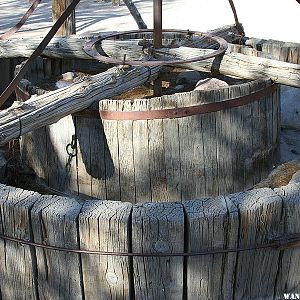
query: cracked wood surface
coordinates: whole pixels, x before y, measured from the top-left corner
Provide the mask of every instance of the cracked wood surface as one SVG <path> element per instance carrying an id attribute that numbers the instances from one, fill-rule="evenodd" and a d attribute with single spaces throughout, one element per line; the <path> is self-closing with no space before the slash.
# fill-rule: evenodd
<path id="1" fill-rule="evenodd" d="M 249 247 L 258 246 L 289 234 L 299 233 L 299 183 L 294 183 L 274 190 L 265 188 L 213 198 L 207 198 L 183 202 L 135 204 L 115 201 L 92 200 L 84 201 L 64 197 L 45 195 L 0 185 L 0 233 L 27 240 L 73 249 L 77 249 L 147 253 L 188 252 Z M 283 249 L 270 248 L 240 252 L 189 257 L 120 257 L 70 253 L 32 247 L 17 243 L 0 240 L 0 245 L 1 258 L 0 263 L 0 291 L 2 300 L 19 299 L 130 299 L 135 295 L 136 299 L 215 299 L 278 299 L 285 293 L 296 293 L 299 288 L 299 248 Z"/>
<path id="2" fill-rule="evenodd" d="M 47 125 L 54 123 L 63 117 L 86 108 L 96 101 L 114 96 L 144 83 L 149 80 L 154 79 L 158 74 L 161 68 L 157 67 L 151 68 L 151 73 L 149 77 L 149 69 L 145 68 L 134 68 L 124 72 L 114 67 L 103 73 L 83 78 L 80 82 L 75 83 L 68 87 L 53 91 L 43 95 L 32 97 L 25 102 L 0 112 L 0 145 L 4 144 L 13 139 L 25 133 L 41 127 Z"/>

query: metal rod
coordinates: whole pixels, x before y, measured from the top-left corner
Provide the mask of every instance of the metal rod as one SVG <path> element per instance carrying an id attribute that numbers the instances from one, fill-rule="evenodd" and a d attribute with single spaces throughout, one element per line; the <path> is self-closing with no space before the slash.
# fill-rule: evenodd
<path id="1" fill-rule="evenodd" d="M 154 48 L 161 48 L 162 44 L 162 0 L 154 0 L 153 5 L 154 3 L 154 7 L 153 14 L 154 34 L 153 39 L 154 37 Z"/>
<path id="2" fill-rule="evenodd" d="M 154 8 L 153 13 L 154 21 L 153 19 L 154 24 L 153 37 L 153 44 L 155 49 L 161 48 L 162 46 L 162 0 L 154 0 Z M 161 96 L 162 94 L 162 82 L 161 78 L 158 77 L 154 82 L 153 91 L 154 92 L 154 96 Z"/>

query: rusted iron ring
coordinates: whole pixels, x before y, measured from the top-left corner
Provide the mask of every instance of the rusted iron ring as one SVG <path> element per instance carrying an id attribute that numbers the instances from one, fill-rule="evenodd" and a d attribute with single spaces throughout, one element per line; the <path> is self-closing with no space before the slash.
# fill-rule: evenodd
<path id="1" fill-rule="evenodd" d="M 133 60 L 117 59 L 110 57 L 105 56 L 100 54 L 95 48 L 95 44 L 101 43 L 103 40 L 111 38 L 118 38 L 125 35 L 134 34 L 149 33 L 153 33 L 153 29 L 139 29 L 141 30 L 126 31 L 107 35 L 101 38 L 97 38 L 90 41 L 85 44 L 83 50 L 90 56 L 105 63 L 109 63 L 119 65 L 144 66 L 153 66 L 175 65 L 184 63 L 188 63 L 205 60 L 211 58 L 224 54 L 227 49 L 228 45 L 227 41 L 222 38 L 217 36 L 213 36 L 208 33 L 202 33 L 204 32 L 186 30 L 168 29 L 163 29 L 162 32 L 165 33 L 179 33 L 189 35 L 194 35 L 207 38 L 212 40 L 218 43 L 219 45 L 218 49 L 207 55 L 197 56 L 193 58 L 188 59 L 172 60 L 155 60 L 151 61 L 137 60 Z"/>

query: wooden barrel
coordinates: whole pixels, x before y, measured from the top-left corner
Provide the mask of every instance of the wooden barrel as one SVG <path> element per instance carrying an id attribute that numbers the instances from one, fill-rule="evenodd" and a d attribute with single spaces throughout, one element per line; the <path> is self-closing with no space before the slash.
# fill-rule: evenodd
<path id="1" fill-rule="evenodd" d="M 266 176 L 276 163 L 279 143 L 279 91 L 270 80 L 258 80 L 216 90 L 204 91 L 196 91 L 140 100 L 104 100 L 99 103 L 102 119 L 97 111 L 66 117 L 54 124 L 22 136 L 22 158 L 50 187 L 64 192 L 106 199 L 132 202 L 185 200 L 231 193 L 247 189 L 259 182 L 261 178 Z M 157 117 L 148 117 L 149 113 L 155 116 L 159 112 Z"/>

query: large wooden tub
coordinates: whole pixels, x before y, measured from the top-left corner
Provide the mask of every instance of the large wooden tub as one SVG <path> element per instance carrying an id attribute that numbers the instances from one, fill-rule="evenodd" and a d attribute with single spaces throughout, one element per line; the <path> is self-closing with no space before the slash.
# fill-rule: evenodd
<path id="1" fill-rule="evenodd" d="M 205 196 L 212 196 L 230 193 L 247 189 L 259 182 L 273 167 L 277 160 L 279 137 L 279 92 L 269 79 L 239 84 L 216 90 L 204 91 L 196 91 L 140 100 L 104 100 L 99 103 L 99 107 L 102 118 L 99 117 L 98 105 L 93 112 L 66 117 L 54 124 L 22 136 L 22 158 L 50 187 L 64 192 L 97 197 L 103 199 L 127 201 L 134 203 L 149 201 L 167 201 L 193 199 Z M 223 104 L 212 107 L 200 107 L 212 112 L 190 113 L 192 107 L 210 103 Z M 148 111 L 160 111 L 159 116 L 153 119 L 147 115 Z M 177 118 L 161 117 L 166 111 Z M 129 112 L 140 112 L 139 117 Z M 186 108 L 176 112 L 175 108 Z M 245 100 L 242 106 L 236 106 Z"/>

